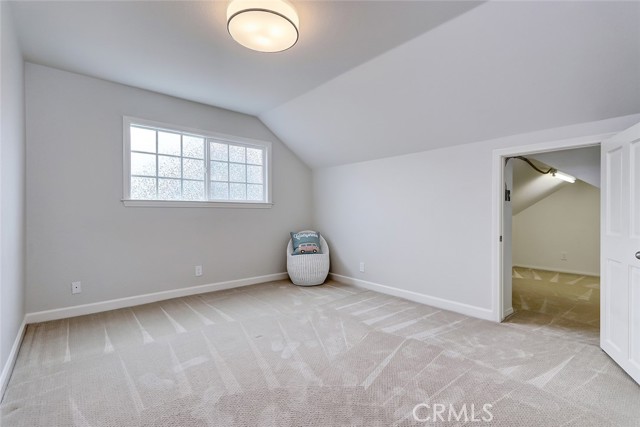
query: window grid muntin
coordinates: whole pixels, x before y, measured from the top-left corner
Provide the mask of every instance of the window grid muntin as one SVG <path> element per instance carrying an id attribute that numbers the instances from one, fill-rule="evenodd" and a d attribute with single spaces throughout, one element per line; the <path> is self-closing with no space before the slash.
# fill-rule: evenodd
<path id="1" fill-rule="evenodd" d="M 191 160 L 206 163 L 206 137 L 199 135 L 156 127 L 140 125 L 132 123 L 129 124 L 129 136 L 131 139 L 131 128 L 139 128 L 153 131 L 155 136 L 155 152 L 151 152 L 135 150 L 130 150 L 129 156 L 134 153 L 150 155 L 155 155 L 155 166 L 156 176 L 133 174 L 130 167 L 129 171 L 130 178 L 129 191 L 129 197 L 131 197 L 132 187 L 131 179 L 135 177 L 140 178 L 149 178 L 155 180 L 155 200 L 173 200 L 190 201 L 194 199 L 185 198 L 184 189 L 184 181 L 201 182 L 206 186 L 207 175 L 206 164 L 203 164 L 203 174 L 202 179 L 184 178 L 185 173 L 184 160 Z M 171 154 L 160 153 L 160 148 L 159 144 L 160 132 L 168 133 L 180 136 L 180 156 Z M 180 199 L 172 199 L 160 198 L 159 188 L 161 179 L 180 180 Z M 160 156 L 180 159 L 180 177 L 160 175 Z M 184 137 L 187 136 L 202 140 L 203 158 L 198 158 L 190 156 L 184 156 Z M 205 201 L 208 200 L 205 193 L 199 200 Z M 137 199 L 141 201 L 147 199 Z M 131 147 L 131 143 L 129 143 L 129 148 Z"/>
<path id="2" fill-rule="evenodd" d="M 207 163 L 207 167 L 210 171 L 212 162 L 226 163 L 227 167 L 227 180 L 212 180 L 213 174 L 211 170 L 209 174 L 209 188 L 211 187 L 211 183 L 227 184 L 227 199 L 214 199 L 209 189 L 208 196 L 210 201 L 236 201 L 240 200 L 244 201 L 265 202 L 267 197 L 266 190 L 266 148 L 264 147 L 247 144 L 242 144 L 223 141 L 213 138 L 209 138 L 207 154 L 209 155 L 209 160 Z M 258 183 L 248 182 L 247 166 L 260 166 L 262 169 L 262 183 Z M 245 181 L 231 181 L 231 165 L 233 164 L 245 166 Z M 227 160 L 213 159 L 211 156 L 212 148 L 212 144 L 219 144 L 227 146 L 226 155 Z M 230 161 L 230 146 L 245 148 L 244 156 L 245 162 Z M 244 199 L 231 199 L 231 184 L 244 184 Z M 247 148 L 255 149 L 261 151 L 262 163 L 248 163 Z M 248 185 L 258 185 L 262 187 L 262 199 L 248 199 Z"/>
<path id="3" fill-rule="evenodd" d="M 154 179 L 155 185 L 155 201 L 165 201 L 170 199 L 159 199 L 159 179 L 180 180 L 180 201 L 194 201 L 190 198 L 185 198 L 184 189 L 184 182 L 196 182 L 204 184 L 203 197 L 198 200 L 213 202 L 243 202 L 268 203 L 268 146 L 259 144 L 243 143 L 228 141 L 223 138 L 210 137 L 196 133 L 183 131 L 156 126 L 139 124 L 132 120 L 128 122 L 129 142 L 129 159 L 132 153 L 155 155 L 155 162 L 156 176 L 151 176 L 131 173 L 131 165 L 129 160 L 129 186 L 128 191 L 130 199 L 132 191 L 132 178 L 143 178 Z M 211 156 L 211 143 L 215 143 L 225 145 L 227 149 L 227 161 L 215 160 L 227 164 L 227 181 L 212 180 L 210 167 L 213 160 Z M 149 129 L 155 132 L 155 153 L 131 149 L 131 128 Z M 173 154 L 159 153 L 159 145 L 160 131 L 180 136 L 180 156 Z M 164 176 L 160 176 L 159 156 L 163 156 L 180 159 L 180 178 Z M 201 139 L 203 146 L 203 158 L 184 156 L 184 136 Z M 185 170 L 184 163 L 185 159 L 204 162 L 203 180 L 184 177 Z M 227 183 L 228 193 L 226 199 L 215 199 L 211 197 L 211 183 Z M 230 164 L 244 165 L 245 181 L 232 181 L 230 174 Z M 229 151 L 230 146 L 244 148 L 244 162 L 229 161 Z M 248 166 L 261 166 L 261 183 L 248 182 Z M 231 184 L 244 184 L 244 199 L 231 199 Z M 261 186 L 262 199 L 247 199 L 250 186 Z M 247 153 L 247 149 L 258 150 L 261 154 L 261 163 L 250 162 Z M 151 199 L 136 199 L 142 201 Z"/>

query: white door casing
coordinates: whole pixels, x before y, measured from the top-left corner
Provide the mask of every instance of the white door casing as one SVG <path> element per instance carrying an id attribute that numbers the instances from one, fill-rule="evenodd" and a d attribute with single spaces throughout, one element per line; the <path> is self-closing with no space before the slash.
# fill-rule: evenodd
<path id="1" fill-rule="evenodd" d="M 506 200 L 506 193 L 503 198 L 503 239 L 502 243 L 503 277 L 502 291 L 507 297 L 502 299 L 502 318 L 506 318 L 514 312 L 512 301 L 512 288 L 513 286 L 512 271 L 513 264 L 512 259 L 512 229 L 513 215 L 511 198 L 512 194 L 509 192 L 509 201 Z M 513 192 L 513 169 L 514 159 L 505 163 L 504 172 L 505 191 Z"/>
<path id="2" fill-rule="evenodd" d="M 614 136 L 613 132 L 559 140 L 552 140 L 545 142 L 539 142 L 528 145 L 522 145 L 505 148 L 493 149 L 493 209 L 492 214 L 493 218 L 492 231 L 495 241 L 492 252 L 494 285 L 492 298 L 494 302 L 492 308 L 495 321 L 500 322 L 510 313 L 504 308 L 512 298 L 511 285 L 504 283 L 504 279 L 511 276 L 511 261 L 503 258 L 505 242 L 511 242 L 511 227 L 505 227 L 504 221 L 505 211 L 504 201 L 505 189 L 504 185 L 507 178 L 505 168 L 505 158 L 520 155 L 524 156 L 555 151 L 588 147 L 599 145 L 604 140 Z"/>
<path id="3" fill-rule="evenodd" d="M 601 348 L 633 378 L 640 384 L 640 136 L 640 123 L 604 141 L 601 146 L 601 192 L 601 327 L 600 342 Z"/>

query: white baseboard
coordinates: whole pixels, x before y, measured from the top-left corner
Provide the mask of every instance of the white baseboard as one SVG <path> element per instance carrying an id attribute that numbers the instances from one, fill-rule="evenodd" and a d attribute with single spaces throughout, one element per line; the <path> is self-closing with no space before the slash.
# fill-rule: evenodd
<path id="1" fill-rule="evenodd" d="M 402 298 L 438 308 L 486 320 L 495 321 L 497 317 L 492 310 L 431 296 L 375 283 L 340 275 L 330 272 L 329 276 L 334 280 L 366 289 Z"/>
<path id="2" fill-rule="evenodd" d="M 579 275 L 588 276 L 600 277 L 600 274 L 595 272 L 587 272 L 560 268 L 552 267 L 536 266 L 532 265 L 514 264 L 513 267 L 518 268 L 539 270 L 553 272 L 557 272 L 562 273 Z"/>
<path id="3" fill-rule="evenodd" d="M 155 302 L 170 299 L 245 286 L 279 280 L 283 280 L 289 277 L 286 272 L 248 278 L 202 285 L 159 292 L 81 305 L 30 313 L 25 314 L 25 322 L 28 324 L 79 316 Z"/>
<path id="4" fill-rule="evenodd" d="M 513 314 L 514 312 L 514 311 L 513 307 L 510 307 L 506 309 L 503 314 L 505 319 L 509 316 Z"/>
<path id="5" fill-rule="evenodd" d="M 19 349 L 23 339 L 26 329 L 26 320 L 22 322 L 22 323 L 17 334 L 13 345 L 10 352 L 7 360 L 4 366 L 0 375 L 0 402 L 3 400 L 4 394 L 13 370 L 18 355 Z"/>

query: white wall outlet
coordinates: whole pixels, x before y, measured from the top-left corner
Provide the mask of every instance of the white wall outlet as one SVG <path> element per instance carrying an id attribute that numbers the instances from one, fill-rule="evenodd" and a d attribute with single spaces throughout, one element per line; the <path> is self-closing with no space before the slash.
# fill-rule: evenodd
<path id="1" fill-rule="evenodd" d="M 360 262 L 359 265 L 359 271 L 363 273 L 365 272 L 365 264 L 364 262 Z"/>
<path id="2" fill-rule="evenodd" d="M 74 294 L 80 293 L 82 292 L 81 283 L 80 281 L 76 281 L 71 283 L 71 293 Z"/>
<path id="3" fill-rule="evenodd" d="M 203 274 L 203 270 L 202 265 L 196 265 L 195 268 L 195 276 L 198 277 L 202 276 Z"/>
<path id="4" fill-rule="evenodd" d="M 567 252 L 563 252 L 565 251 L 561 252 L 561 260 L 563 261 L 567 261 Z"/>

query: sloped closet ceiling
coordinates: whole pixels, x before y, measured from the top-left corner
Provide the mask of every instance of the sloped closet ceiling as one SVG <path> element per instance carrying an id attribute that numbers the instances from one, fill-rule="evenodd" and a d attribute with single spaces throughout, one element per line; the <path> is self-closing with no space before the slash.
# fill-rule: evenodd
<path id="1" fill-rule="evenodd" d="M 640 2 L 489 2 L 383 54 L 284 104 L 260 115 L 261 120 L 306 162 L 313 167 L 322 167 L 380 158 L 566 125 L 626 115 L 640 112 Z"/>

